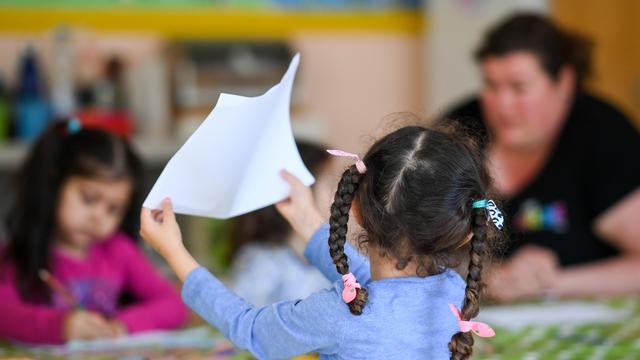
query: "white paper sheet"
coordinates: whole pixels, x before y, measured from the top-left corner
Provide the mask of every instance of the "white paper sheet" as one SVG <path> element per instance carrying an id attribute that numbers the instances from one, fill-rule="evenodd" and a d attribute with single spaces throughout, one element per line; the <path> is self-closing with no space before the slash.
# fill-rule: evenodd
<path id="1" fill-rule="evenodd" d="M 219 218 L 223 219 L 243 214 L 276 203 L 289 195 L 289 185 L 281 178 L 280 171 L 286 169 L 297 177 L 307 186 L 314 182 L 314 178 L 304 165 L 297 150 L 291 129 L 289 109 L 292 87 L 300 56 L 296 54 L 282 80 L 263 95 L 255 97 L 221 94 L 216 106 L 199 127 L 169 161 L 144 202 L 145 208 L 159 208 L 164 197 L 171 197 L 175 213 Z"/>
<path id="2" fill-rule="evenodd" d="M 608 323 L 621 321 L 630 315 L 629 309 L 615 309 L 605 304 L 577 300 L 573 301 L 552 301 L 536 304 L 525 304 L 490 306 L 481 308 L 478 319 L 493 326 L 517 329 L 529 326 L 550 326 L 554 325 L 575 326 L 585 324 Z"/>

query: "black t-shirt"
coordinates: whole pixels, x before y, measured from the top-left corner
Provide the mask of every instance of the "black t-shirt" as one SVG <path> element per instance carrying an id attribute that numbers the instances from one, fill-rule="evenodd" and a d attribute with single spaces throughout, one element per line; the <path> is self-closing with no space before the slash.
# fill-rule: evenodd
<path id="1" fill-rule="evenodd" d="M 616 250 L 593 232 L 594 220 L 612 205 L 640 186 L 640 134 L 620 111 L 596 97 L 580 92 L 575 98 L 571 111 L 549 158 L 537 176 L 517 194 L 505 202 L 505 211 L 510 221 L 509 225 L 513 240 L 509 247 L 508 254 L 527 242 L 553 249 L 563 265 L 582 263 L 605 258 L 617 254 Z M 446 116 L 452 119 L 458 119 L 475 128 L 482 137 L 486 135 L 481 108 L 478 99 L 472 99 L 457 107 Z"/>

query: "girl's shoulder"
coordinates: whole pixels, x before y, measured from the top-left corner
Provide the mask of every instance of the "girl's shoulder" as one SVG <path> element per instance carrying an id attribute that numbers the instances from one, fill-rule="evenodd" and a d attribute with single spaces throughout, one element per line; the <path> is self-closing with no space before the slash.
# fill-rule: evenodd
<path id="1" fill-rule="evenodd" d="M 315 292 L 304 299 L 294 300 L 296 312 L 304 313 L 309 321 L 318 325 L 324 323 L 328 324 L 333 330 L 338 335 L 344 331 L 344 324 L 347 319 L 354 319 L 354 315 L 350 313 L 349 308 L 342 298 L 342 291 L 343 287 L 341 281 L 337 281 L 326 288 Z M 356 316 L 355 320 L 362 320 Z"/>

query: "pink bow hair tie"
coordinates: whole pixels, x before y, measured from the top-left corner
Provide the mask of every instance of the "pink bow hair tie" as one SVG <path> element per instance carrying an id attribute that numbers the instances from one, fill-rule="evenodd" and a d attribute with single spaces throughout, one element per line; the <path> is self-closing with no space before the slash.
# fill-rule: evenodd
<path id="1" fill-rule="evenodd" d="M 327 152 L 331 154 L 331 155 L 343 157 L 348 157 L 352 158 L 356 160 L 355 164 L 357 169 L 360 174 L 364 174 L 365 173 L 367 169 L 364 163 L 357 154 L 355 154 L 347 152 L 340 150 L 327 150 Z"/>
<path id="2" fill-rule="evenodd" d="M 495 336 L 495 331 L 488 325 L 482 322 L 474 321 L 468 321 L 462 320 L 459 311 L 453 304 L 449 304 L 449 306 L 456 317 L 457 318 L 461 333 L 462 332 L 467 332 L 471 331 L 479 336 L 484 337 L 491 337 Z"/>
<path id="3" fill-rule="evenodd" d="M 351 272 L 342 276 L 344 287 L 342 294 L 342 297 L 345 303 L 349 303 L 353 301 L 357 295 L 356 288 L 361 288 L 361 285 L 356 281 L 355 277 Z"/>

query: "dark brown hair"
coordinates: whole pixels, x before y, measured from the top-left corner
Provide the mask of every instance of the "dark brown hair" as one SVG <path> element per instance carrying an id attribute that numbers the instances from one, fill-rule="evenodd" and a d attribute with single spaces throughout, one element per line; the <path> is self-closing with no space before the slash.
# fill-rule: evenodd
<path id="1" fill-rule="evenodd" d="M 483 152 L 465 133 L 443 122 L 431 128 L 408 126 L 395 131 L 376 142 L 363 158 L 367 172 L 361 175 L 353 165 L 342 174 L 331 210 L 329 243 L 330 253 L 339 273 L 343 275 L 349 273 L 348 259 L 344 252 L 349 214 L 353 201 L 357 203 L 364 232 L 362 242 L 396 261 L 396 269 L 401 270 L 413 261 L 417 266 L 417 277 L 442 273 L 446 269 L 468 263 L 467 285 L 461 316 L 466 321 L 478 315 L 479 300 L 483 285 L 481 279 L 483 263 L 493 240 L 499 238 L 497 232 L 487 227 L 486 209 L 472 209 L 472 201 L 491 197 L 491 180 L 485 168 Z M 473 340 L 470 333 L 456 333 L 449 344 L 453 359 L 465 359 L 471 355 Z M 357 298 L 348 304 L 352 314 L 361 315 L 367 300 L 367 289 L 357 289 Z"/>
<path id="2" fill-rule="evenodd" d="M 530 52 L 538 58 L 543 69 L 552 79 L 556 80 L 561 69 L 568 65 L 575 71 L 577 87 L 581 87 L 591 74 L 592 68 L 591 60 L 592 42 L 588 39 L 563 29 L 548 18 L 537 14 L 522 13 L 513 15 L 489 30 L 480 46 L 476 49 L 475 56 L 476 60 L 482 61 L 491 56 L 503 56 L 513 52 L 520 51 Z"/>

